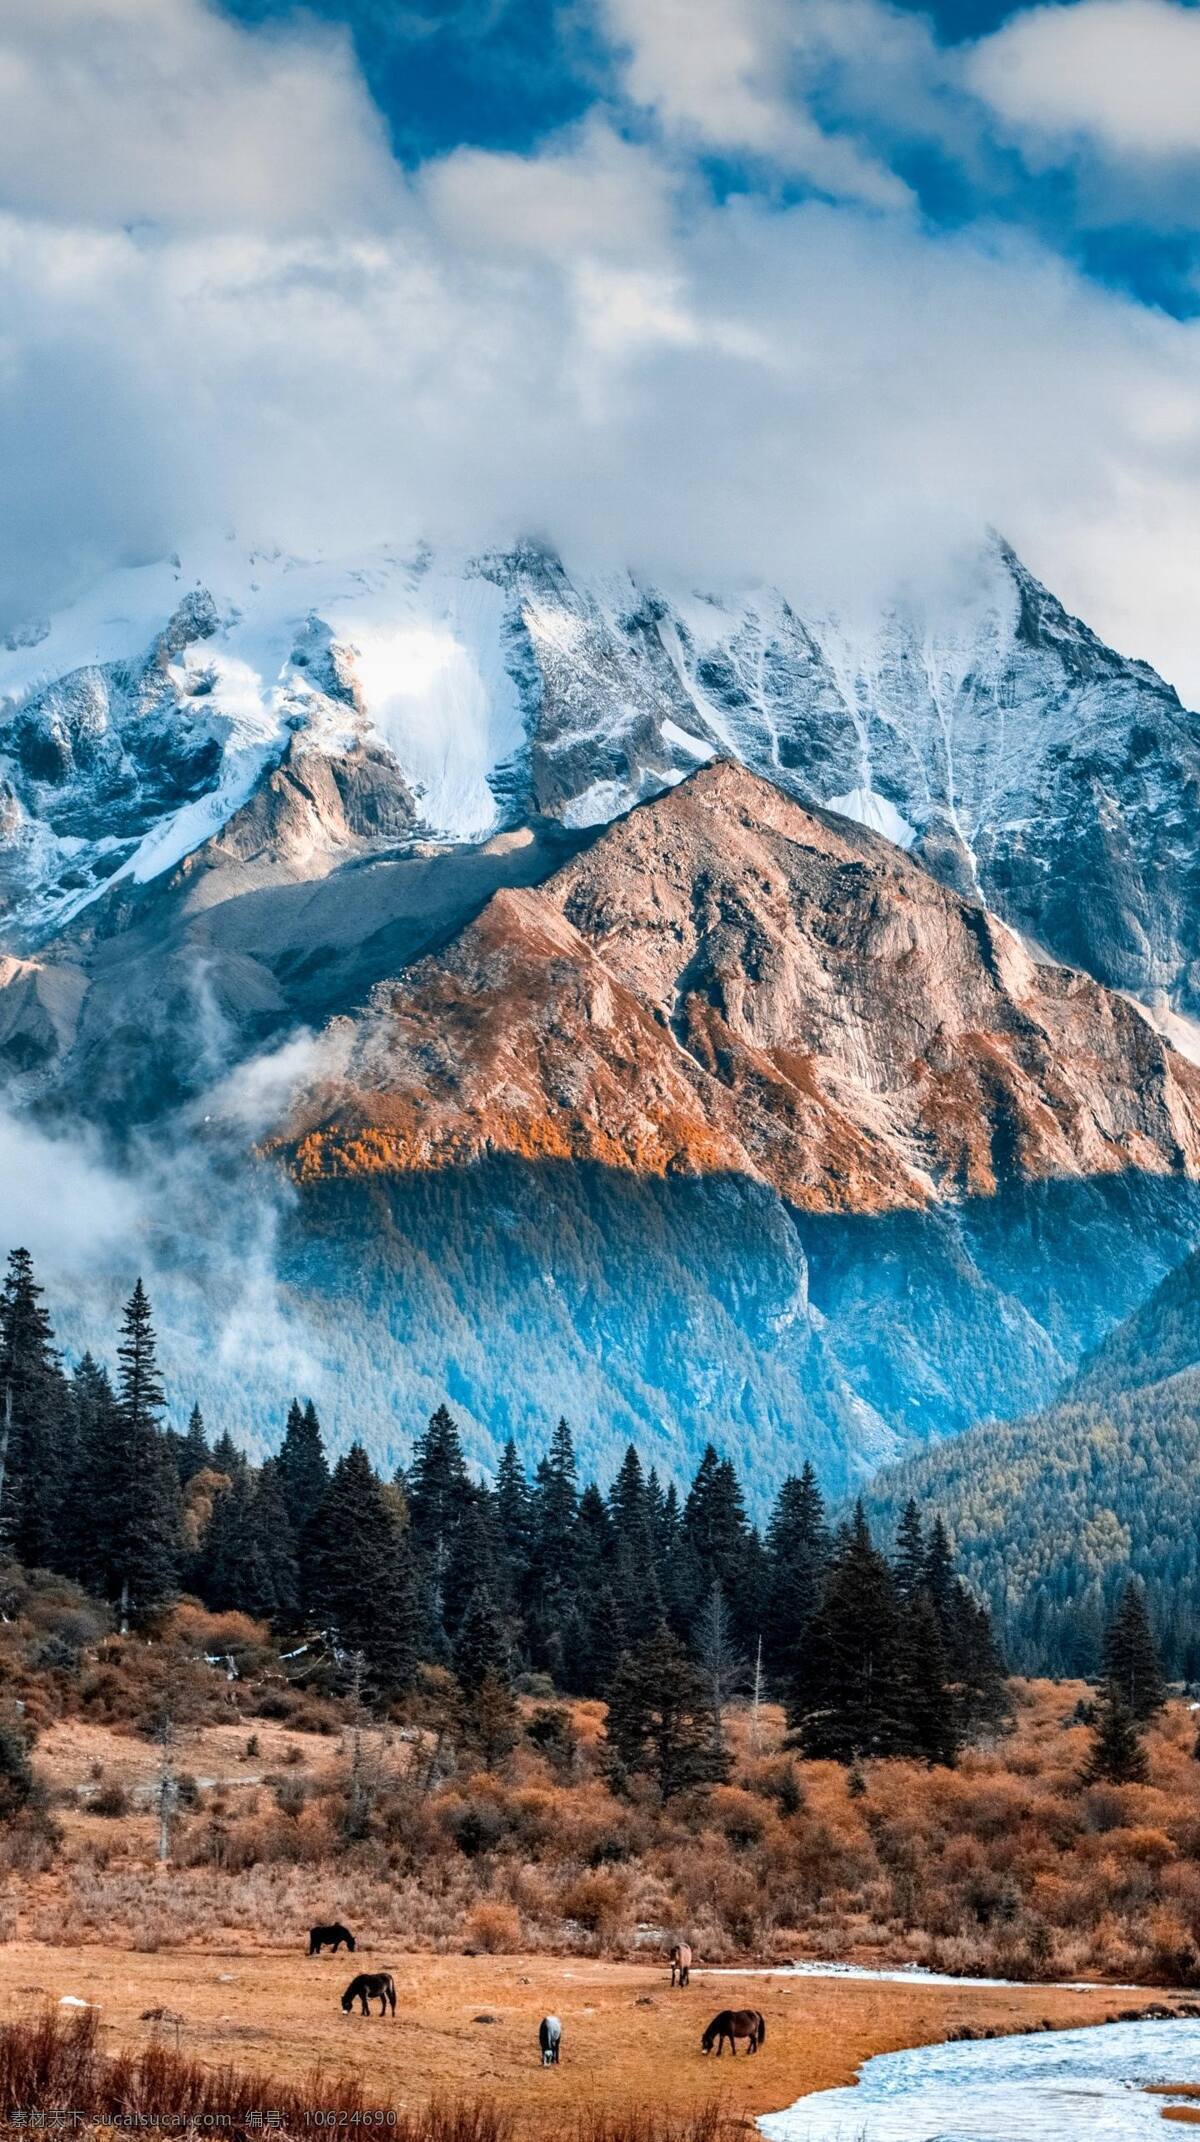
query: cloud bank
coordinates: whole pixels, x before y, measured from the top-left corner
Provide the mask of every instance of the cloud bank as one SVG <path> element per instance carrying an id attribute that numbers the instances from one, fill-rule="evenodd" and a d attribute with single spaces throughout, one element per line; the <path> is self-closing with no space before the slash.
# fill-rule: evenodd
<path id="1" fill-rule="evenodd" d="M 1025 156 L 1073 127 L 1050 40 L 1119 15 L 1183 16 L 1163 0 L 1089 0 L 1028 15 L 962 55 L 941 51 L 925 23 L 871 0 L 701 0 L 611 0 L 601 10 L 613 64 L 587 121 L 520 156 L 464 147 L 410 170 L 397 164 L 345 38 L 303 19 L 253 32 L 197 0 L 11 0 L 0 19 L 0 632 L 50 607 L 106 565 L 156 556 L 213 527 L 306 553 L 422 536 L 481 545 L 529 529 L 576 555 L 703 579 L 770 577 L 807 602 L 853 608 L 948 582 L 985 525 L 999 526 L 1064 598 L 1125 650 L 1148 656 L 1200 704 L 1200 656 L 1189 621 L 1200 540 L 1200 330 L 1093 282 L 1041 237 L 985 211 L 938 229 L 917 208 L 896 144 L 922 140 L 964 170 L 984 164 L 1019 124 Z M 1077 91 L 1109 157 L 1139 151 L 1137 124 L 1100 94 L 1104 68 Z M 732 181 L 712 183 L 712 158 L 738 159 Z"/>

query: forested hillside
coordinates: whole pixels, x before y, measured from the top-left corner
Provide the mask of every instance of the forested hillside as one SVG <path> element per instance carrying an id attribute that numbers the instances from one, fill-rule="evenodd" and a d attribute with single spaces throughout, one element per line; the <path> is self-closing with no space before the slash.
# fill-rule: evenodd
<path id="1" fill-rule="evenodd" d="M 1200 1364 L 1200 1252 L 1195 1252 L 1166 1276 L 1139 1308 L 1122 1320 L 1083 1363 L 1071 1387 L 1071 1397 L 1104 1399 L 1117 1392 L 1150 1386 Z"/>
<path id="2" fill-rule="evenodd" d="M 1132 1359 L 1125 1326 L 1109 1358 L 1116 1387 L 1111 1394 L 1071 1400 L 1025 1419 L 983 1425 L 879 1476 L 868 1494 L 868 1507 L 885 1532 L 897 1522 L 909 1496 L 932 1500 L 944 1514 L 959 1563 L 969 1583 L 990 1603 L 1008 1659 L 1016 1671 L 1090 1674 L 1099 1670 L 1103 1626 L 1130 1568 L 1142 1579 L 1169 1672 L 1191 1679 L 1200 1674 L 1200 1366 L 1136 1389 L 1120 1389 L 1116 1364 Z M 1101 1356 L 1085 1378 L 1085 1389 L 1104 1389 Z"/>

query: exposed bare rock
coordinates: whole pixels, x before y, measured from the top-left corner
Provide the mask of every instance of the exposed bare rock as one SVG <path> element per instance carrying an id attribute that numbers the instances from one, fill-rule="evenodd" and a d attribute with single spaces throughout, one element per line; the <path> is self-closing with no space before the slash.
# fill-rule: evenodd
<path id="1" fill-rule="evenodd" d="M 447 948 L 377 989 L 356 1028 L 345 1084 L 307 1097 L 286 1132 L 300 1179 L 442 1169 L 490 1156 L 593 1163 L 646 1175 L 736 1173 L 775 1187 L 793 1207 L 814 1213 L 869 1213 L 993 1195 L 1002 1184 L 1120 1174 L 1200 1176 L 1200 1071 L 1174 1053 L 1131 1004 L 1073 970 L 1038 964 L 1007 926 L 933 880 L 891 844 L 847 821 L 805 809 L 741 767 L 719 762 L 631 814 L 540 886 L 501 890 Z"/>

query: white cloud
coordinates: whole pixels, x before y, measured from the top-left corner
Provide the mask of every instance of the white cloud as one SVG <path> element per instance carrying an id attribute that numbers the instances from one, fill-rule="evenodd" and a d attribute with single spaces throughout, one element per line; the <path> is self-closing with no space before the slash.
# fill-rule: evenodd
<path id="1" fill-rule="evenodd" d="M 1009 125 L 1030 138 L 1036 153 L 1066 155 L 1083 142 L 1120 156 L 1155 160 L 1200 154 L 1200 11 L 1168 0 L 1075 0 L 1075 4 L 1032 8 L 1015 16 L 975 47 L 967 65 L 970 85 Z"/>
<path id="2" fill-rule="evenodd" d="M 1200 699 L 1187 576 L 1200 542 L 1200 333 L 1095 287 L 1047 252 L 982 228 L 939 237 L 905 210 L 882 216 L 872 201 L 779 206 L 768 197 L 713 202 L 682 143 L 688 126 L 785 143 L 795 107 L 777 86 L 797 59 L 796 23 L 834 42 L 825 5 L 779 15 L 703 1 L 744 92 L 725 102 L 702 54 L 684 87 L 660 91 L 667 131 L 634 146 L 598 120 L 524 158 L 460 151 L 408 179 L 391 163 L 343 47 L 298 34 L 261 40 L 185 0 L 64 0 L 88 61 L 72 91 L 79 138 L 104 142 L 113 118 L 97 57 L 112 19 L 137 24 L 142 48 L 118 84 L 122 128 L 159 144 L 117 205 L 80 152 L 55 175 L 32 139 L 11 69 L 0 71 L 0 165 L 18 123 L 30 161 L 0 235 L 0 630 L 114 560 L 163 554 L 213 526 L 304 553 L 428 535 L 478 546 L 533 529 L 577 555 L 707 580 L 758 575 L 782 581 L 805 600 L 870 604 L 903 580 L 935 582 L 988 522 L 1000 527 L 1064 596 L 1127 649 L 1150 656 Z M 316 129 L 310 169 L 276 188 L 269 169 L 236 185 L 192 137 L 174 169 L 154 86 L 197 73 L 235 98 L 240 129 L 293 172 L 297 149 L 280 138 L 280 68 L 299 112 L 334 114 L 351 207 L 335 216 L 328 127 Z M 928 40 L 872 7 L 893 41 L 889 97 L 938 112 Z M 35 50 L 34 17 L 19 0 L 0 34 Z M 680 30 L 672 0 L 643 9 L 653 27 Z M 643 40 L 639 94 L 652 95 L 650 44 Z"/>
<path id="3" fill-rule="evenodd" d="M 820 60 L 829 44 L 822 0 L 706 0 L 602 0 L 607 23 L 626 55 L 625 86 L 634 103 L 652 109 L 665 130 L 715 149 L 740 151 L 775 161 L 834 197 L 861 200 L 880 207 L 902 206 L 910 196 L 903 182 L 852 138 L 821 128 L 795 90 L 791 71 L 813 54 Z M 829 16 L 828 26 L 837 41 L 841 34 Z"/>
<path id="4" fill-rule="evenodd" d="M 349 38 L 314 23 L 268 35 L 248 32 L 199 0 L 7 0 L 0 14 L 0 197 L 11 210 L 103 226 L 150 222 L 182 229 L 224 227 L 283 230 L 375 220 L 396 186 L 382 123 L 356 71 Z"/>

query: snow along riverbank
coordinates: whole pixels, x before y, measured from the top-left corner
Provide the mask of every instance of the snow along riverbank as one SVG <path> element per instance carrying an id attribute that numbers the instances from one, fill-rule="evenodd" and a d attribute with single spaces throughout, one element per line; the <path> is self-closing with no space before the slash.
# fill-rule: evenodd
<path id="1" fill-rule="evenodd" d="M 856 2086 L 811 2094 L 785 2111 L 762 2117 L 758 2124 L 768 2142 L 1086 2142 L 1138 2142 L 1152 2134 L 1164 2141 L 1173 2128 L 1162 2120 L 1163 2098 L 1146 2095 L 1145 2084 L 1200 2082 L 1200 2019 L 1128 2022 L 978 2041 L 944 2043 L 877 2056 L 864 2063 Z"/>

